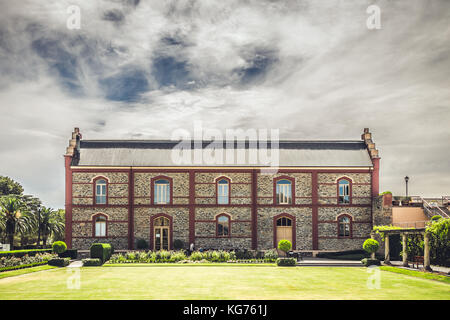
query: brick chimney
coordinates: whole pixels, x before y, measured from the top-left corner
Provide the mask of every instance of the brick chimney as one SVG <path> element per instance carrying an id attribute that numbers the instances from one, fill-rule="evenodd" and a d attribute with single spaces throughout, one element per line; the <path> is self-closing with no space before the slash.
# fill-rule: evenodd
<path id="1" fill-rule="evenodd" d="M 361 138 L 365 143 L 373 165 L 372 178 L 372 196 L 375 197 L 379 195 L 379 180 L 380 160 L 379 153 L 375 146 L 375 144 L 372 139 L 372 134 L 369 130 L 369 128 L 365 128 Z"/>

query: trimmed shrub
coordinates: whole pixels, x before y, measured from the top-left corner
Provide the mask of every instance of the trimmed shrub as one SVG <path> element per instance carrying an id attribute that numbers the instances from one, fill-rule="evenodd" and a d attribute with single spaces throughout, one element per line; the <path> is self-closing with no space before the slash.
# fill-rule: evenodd
<path id="1" fill-rule="evenodd" d="M 203 258 L 203 253 L 202 253 L 198 251 L 196 251 L 192 252 L 192 253 L 189 258 L 191 259 L 189 260 L 196 261 L 201 261 Z"/>
<path id="2" fill-rule="evenodd" d="M 279 258 L 276 260 L 277 266 L 295 266 L 296 264 L 296 259 L 294 258 Z"/>
<path id="3" fill-rule="evenodd" d="M 286 253 L 291 250 L 292 246 L 291 242 L 287 240 L 281 240 L 278 244 L 278 249 Z"/>
<path id="4" fill-rule="evenodd" d="M 57 253 L 55 254 L 60 254 L 66 251 L 67 250 L 67 246 L 65 242 L 61 241 L 55 241 L 52 246 L 53 252 Z"/>
<path id="5" fill-rule="evenodd" d="M 103 264 L 104 263 L 109 260 L 112 254 L 112 248 L 110 244 L 104 243 L 95 243 L 91 245 L 90 252 L 90 258 L 97 258 L 101 260 Z"/>
<path id="6" fill-rule="evenodd" d="M 51 249 L 33 249 L 31 250 L 19 250 L 5 251 L 1 251 L 0 254 L 0 258 L 3 257 L 15 257 L 20 258 L 26 255 L 31 256 L 35 256 L 36 254 L 43 253 L 51 253 L 54 251 Z"/>
<path id="7" fill-rule="evenodd" d="M 7 267 L 2 267 L 0 268 L 0 272 L 7 271 L 17 270 L 26 268 L 38 266 L 42 265 L 46 265 L 47 263 L 47 261 L 43 262 L 39 262 L 28 264 L 19 265 Z"/>
<path id="8" fill-rule="evenodd" d="M 68 258 L 55 258 L 48 261 L 48 264 L 52 266 L 62 267 L 66 267 L 70 263 L 70 259 Z"/>
<path id="9" fill-rule="evenodd" d="M 365 258 L 361 260 L 362 264 L 367 267 L 368 267 L 372 265 L 378 265 L 378 266 L 380 265 L 380 261 L 377 259 L 376 259 Z"/>
<path id="10" fill-rule="evenodd" d="M 431 217 L 431 221 L 437 221 L 441 219 L 442 217 L 439 215 L 435 215 Z"/>
<path id="11" fill-rule="evenodd" d="M 175 250 L 178 250 L 183 249 L 184 245 L 183 241 L 179 239 L 175 239 L 177 240 L 174 240 L 173 245 Z"/>
<path id="12" fill-rule="evenodd" d="M 177 262 L 182 261 L 187 259 L 187 258 L 183 251 L 173 252 L 172 254 L 169 261 L 172 262 Z"/>
<path id="13" fill-rule="evenodd" d="M 68 249 L 62 253 L 61 253 L 57 255 L 61 258 L 64 258 L 77 259 L 78 254 L 77 249 Z"/>
<path id="14" fill-rule="evenodd" d="M 102 265 L 102 261 L 98 258 L 85 258 L 87 259 L 82 259 L 83 265 L 84 266 L 100 266 Z"/>
<path id="15" fill-rule="evenodd" d="M 363 244 L 363 248 L 367 253 L 371 254 L 375 253 L 378 249 L 379 247 L 379 243 L 377 240 L 369 238 L 370 239 L 365 240 L 365 241 Z"/>
<path id="16" fill-rule="evenodd" d="M 148 249 L 148 244 L 146 240 L 144 239 L 138 239 L 136 243 L 136 247 L 138 250 L 147 249 Z"/>

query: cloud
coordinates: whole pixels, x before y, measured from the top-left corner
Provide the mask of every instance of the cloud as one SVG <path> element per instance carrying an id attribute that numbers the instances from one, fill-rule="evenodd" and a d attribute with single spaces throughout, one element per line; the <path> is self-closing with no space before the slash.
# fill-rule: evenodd
<path id="1" fill-rule="evenodd" d="M 73 127 L 78 126 L 86 139 L 169 138 L 174 130 L 181 127 L 190 130 L 194 120 L 202 120 L 204 126 L 212 128 L 279 128 L 282 139 L 359 139 L 363 127 L 370 127 L 382 157 L 382 189 L 401 194 L 404 188 L 403 176 L 410 175 L 410 192 L 427 196 L 439 196 L 450 191 L 449 141 L 450 99 L 448 70 L 450 66 L 449 24 L 450 2 L 441 0 L 425 3 L 419 0 L 375 1 L 381 8 L 381 30 L 367 30 L 366 25 L 368 1 L 229 1 L 225 2 L 106 0 L 96 2 L 76 1 L 49 1 L 44 4 L 29 0 L 18 3 L 0 2 L 0 125 L 3 131 L 0 141 L 0 174 L 9 175 L 24 184 L 26 191 L 39 197 L 48 205 L 61 208 L 64 204 L 63 155 Z M 66 29 L 67 7 L 76 4 L 81 8 L 81 30 Z"/>

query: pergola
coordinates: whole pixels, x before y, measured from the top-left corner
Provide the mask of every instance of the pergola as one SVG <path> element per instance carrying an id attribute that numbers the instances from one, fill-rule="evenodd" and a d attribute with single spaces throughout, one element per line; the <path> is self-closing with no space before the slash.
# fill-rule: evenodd
<path id="1" fill-rule="evenodd" d="M 408 260 L 406 248 L 407 246 L 407 236 L 409 235 L 422 234 L 424 237 L 424 269 L 431 271 L 430 262 L 430 236 L 429 232 L 427 232 L 425 228 L 417 228 L 413 229 L 398 229 L 386 230 L 382 231 L 385 237 L 385 257 L 384 264 L 390 264 L 389 240 L 389 236 L 393 234 L 400 234 L 402 237 L 402 252 L 403 266 L 408 267 Z"/>

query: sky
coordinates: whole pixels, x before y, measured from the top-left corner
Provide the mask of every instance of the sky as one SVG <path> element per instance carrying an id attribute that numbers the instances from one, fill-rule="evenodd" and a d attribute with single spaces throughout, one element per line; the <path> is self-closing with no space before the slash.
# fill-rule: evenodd
<path id="1" fill-rule="evenodd" d="M 359 140 L 364 128 L 369 127 L 381 157 L 381 191 L 389 190 L 398 195 L 405 194 L 404 176 L 409 175 L 409 195 L 436 196 L 450 195 L 450 0 L 343 1 L 150 1 L 128 0 L 69 1 L 61 0 L 0 0 L 0 157 L 0 175 L 6 175 L 21 183 L 27 193 L 39 197 L 47 207 L 64 208 L 64 153 L 74 127 L 79 127 L 84 139 L 169 139 L 176 129 L 193 130 L 193 121 L 201 121 L 205 128 L 230 129 L 279 129 L 281 139 L 313 140 L 318 139 Z M 366 9 L 372 4 L 380 7 L 380 29 L 369 29 L 366 24 L 371 15 Z M 72 4 L 79 8 L 79 30 L 75 27 Z"/>

